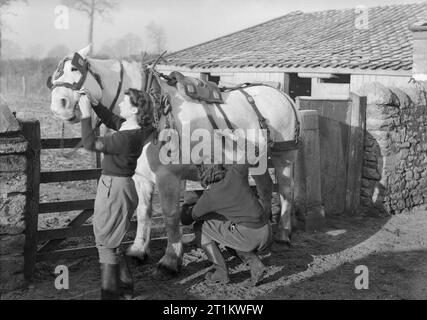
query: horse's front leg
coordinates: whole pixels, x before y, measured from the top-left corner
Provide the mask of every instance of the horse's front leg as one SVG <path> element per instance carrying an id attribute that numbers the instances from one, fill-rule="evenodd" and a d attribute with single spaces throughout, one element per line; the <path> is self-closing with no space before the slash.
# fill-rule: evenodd
<path id="1" fill-rule="evenodd" d="M 137 258 L 143 262 L 148 256 L 150 252 L 149 247 L 151 232 L 152 204 L 152 196 L 154 189 L 154 182 L 142 175 L 137 173 L 133 177 L 138 195 L 139 200 L 137 210 L 137 233 L 133 245 L 128 248 L 126 255 Z"/>
<path id="2" fill-rule="evenodd" d="M 182 234 L 180 228 L 180 216 L 179 207 L 181 180 L 181 178 L 164 168 L 160 170 L 161 171 L 156 173 L 157 184 L 159 191 L 165 226 L 167 234 L 167 247 L 164 255 L 159 262 L 157 270 L 157 276 L 160 278 L 167 278 L 181 271 L 183 252 Z"/>

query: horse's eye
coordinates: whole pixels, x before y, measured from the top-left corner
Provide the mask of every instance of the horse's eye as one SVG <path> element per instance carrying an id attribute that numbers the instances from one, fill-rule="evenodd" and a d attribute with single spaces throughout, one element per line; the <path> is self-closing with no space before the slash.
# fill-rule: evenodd
<path id="1" fill-rule="evenodd" d="M 71 70 L 73 72 L 78 71 L 78 69 L 74 67 L 72 67 Z"/>

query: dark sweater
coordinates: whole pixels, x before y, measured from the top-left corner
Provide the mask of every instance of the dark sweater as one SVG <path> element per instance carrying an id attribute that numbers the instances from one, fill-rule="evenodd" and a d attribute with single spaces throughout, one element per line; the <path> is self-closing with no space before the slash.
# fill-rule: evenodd
<path id="1" fill-rule="evenodd" d="M 251 228 L 260 228 L 268 223 L 268 219 L 262 207 L 250 188 L 248 180 L 248 168 L 245 166 L 236 166 L 227 166 L 227 172 L 224 179 L 219 182 L 212 184 L 209 189 L 205 191 L 194 207 L 192 213 L 193 218 L 197 220 L 201 218 L 206 214 L 214 212 L 223 216 L 228 220 L 241 225 Z"/>
<path id="2" fill-rule="evenodd" d="M 99 104 L 98 106 L 93 106 L 93 109 L 103 123 L 109 128 L 117 131 L 112 134 L 97 138 L 94 133 L 91 124 L 91 118 L 86 118 L 81 120 L 82 130 L 82 141 L 85 148 L 92 151 L 99 151 L 104 153 L 104 157 L 102 163 L 102 174 L 111 176 L 130 177 L 134 175 L 138 159 L 141 154 L 144 145 L 151 133 L 152 129 L 141 128 L 141 129 L 118 131 L 125 120 L 113 113 L 105 107 Z"/>

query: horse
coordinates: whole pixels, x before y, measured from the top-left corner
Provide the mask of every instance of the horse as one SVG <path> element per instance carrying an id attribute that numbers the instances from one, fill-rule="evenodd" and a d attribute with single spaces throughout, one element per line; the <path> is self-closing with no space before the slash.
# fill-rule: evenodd
<path id="1" fill-rule="evenodd" d="M 160 156 L 166 143 L 158 143 L 153 135 L 144 146 L 133 178 L 135 182 L 139 199 L 137 210 L 137 232 L 133 243 L 127 250 L 127 255 L 144 260 L 148 258 L 151 228 L 151 202 L 155 184 L 158 187 L 167 235 L 167 247 L 157 266 L 157 271 L 160 275 L 169 276 L 179 273 L 182 266 L 183 248 L 182 235 L 179 226 L 180 216 L 179 205 L 181 192 L 186 180 L 198 181 L 199 177 L 194 163 L 164 163 Z M 51 96 L 51 110 L 55 117 L 71 124 L 79 123 L 81 117 L 78 104 L 82 87 L 102 104 L 118 114 L 119 112 L 116 102 L 122 100 L 125 90 L 129 88 L 141 88 L 144 79 L 140 63 L 108 59 L 102 60 L 89 57 L 90 45 L 75 54 L 62 59 L 50 80 Z M 293 141 L 299 125 L 300 115 L 292 100 L 284 93 L 270 86 L 259 85 L 244 89 L 253 99 L 268 126 L 271 140 L 275 143 Z M 179 88 L 169 85 L 163 78 L 159 84 L 170 98 L 170 114 L 178 133 L 191 127 L 191 133 L 201 128 L 206 129 L 210 136 L 215 134 L 207 115 L 209 111 L 219 126 L 226 127 L 226 121 L 222 114 L 212 108 L 207 111 L 208 106 L 183 95 Z M 291 216 L 293 212 L 294 166 L 297 159 L 297 150 L 269 153 L 275 169 L 281 203 L 280 215 L 275 240 L 289 244 L 292 229 Z M 260 128 L 260 119 L 252 109 L 246 97 L 238 89 L 223 93 L 222 107 L 233 127 L 245 129 Z M 269 171 L 265 171 L 252 176 L 255 181 L 259 199 L 266 212 L 271 215 L 273 184 Z M 170 125 L 167 117 L 161 114 L 158 126 L 162 128 Z M 196 141 L 190 141 L 191 147 L 195 147 Z M 267 139 L 264 134 L 264 146 Z"/>

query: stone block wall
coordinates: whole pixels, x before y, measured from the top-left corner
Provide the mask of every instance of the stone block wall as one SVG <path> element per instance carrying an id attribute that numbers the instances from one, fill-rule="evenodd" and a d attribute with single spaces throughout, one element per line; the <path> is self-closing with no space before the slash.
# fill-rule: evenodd
<path id="1" fill-rule="evenodd" d="M 427 202 L 427 108 L 424 93 L 414 85 L 409 84 L 405 88 L 386 87 L 378 83 L 370 83 L 363 86 L 360 93 L 367 96 L 367 105 L 365 151 L 361 196 L 362 206 L 384 213 L 390 214 L 403 212 Z"/>
<path id="2" fill-rule="evenodd" d="M 22 134 L 20 124 L 10 112 L 6 105 L 0 103 L 0 293 L 19 288 L 24 285 L 24 257 L 25 235 L 25 215 L 27 199 L 27 153 L 30 146 Z"/>

